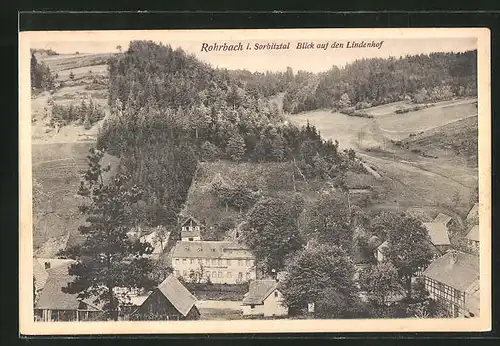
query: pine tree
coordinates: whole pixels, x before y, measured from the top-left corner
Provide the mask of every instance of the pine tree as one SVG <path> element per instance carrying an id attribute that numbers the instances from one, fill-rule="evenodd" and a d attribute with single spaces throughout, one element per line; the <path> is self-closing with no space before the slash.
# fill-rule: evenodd
<path id="1" fill-rule="evenodd" d="M 243 156 L 245 152 L 245 144 L 244 140 L 241 135 L 237 132 L 235 134 L 231 136 L 228 142 L 226 151 L 228 156 L 233 160 L 237 162 L 239 162 Z"/>
<path id="2" fill-rule="evenodd" d="M 96 303 L 103 303 L 103 308 L 108 318 L 117 320 L 118 314 L 119 301 L 115 293 L 115 288 L 119 287 L 128 288 L 151 288 L 153 283 L 146 275 L 152 270 L 152 262 L 143 255 L 153 252 L 150 244 L 142 243 L 138 240 L 132 240 L 128 237 L 127 233 L 134 224 L 130 208 L 141 198 L 141 190 L 134 186 L 128 186 L 127 176 L 120 174 L 106 183 L 103 176 L 110 169 L 102 167 L 100 162 L 103 156 L 102 151 L 91 148 L 88 157 L 89 166 L 84 176 L 77 194 L 89 202 L 78 207 L 82 213 L 87 216 L 85 224 L 79 227 L 80 233 L 86 237 L 82 245 L 78 245 L 70 248 L 64 254 L 77 261 L 69 267 L 69 274 L 75 276 L 75 280 L 71 282 L 62 290 L 69 293 L 77 293 L 81 299 L 91 299 Z"/>

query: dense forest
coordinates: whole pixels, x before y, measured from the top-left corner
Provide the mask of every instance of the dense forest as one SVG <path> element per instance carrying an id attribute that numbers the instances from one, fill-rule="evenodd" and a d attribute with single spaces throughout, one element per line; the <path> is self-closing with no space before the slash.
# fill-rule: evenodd
<path id="1" fill-rule="evenodd" d="M 31 89 L 34 90 L 46 90 L 50 89 L 54 87 L 55 79 L 50 70 L 48 66 L 38 61 L 35 55 L 34 50 L 31 53 L 30 69 Z"/>
<path id="2" fill-rule="evenodd" d="M 334 66 L 326 72 L 317 74 L 301 71 L 294 75 L 292 82 L 287 85 L 283 105 L 285 112 L 294 113 L 322 108 L 339 109 L 350 107 L 359 109 L 407 99 L 417 103 L 431 102 L 445 100 L 455 97 L 477 96 L 477 50 L 460 53 L 435 53 L 385 59 L 374 58 L 357 60 L 341 68 Z"/>
<path id="3" fill-rule="evenodd" d="M 272 162 L 290 161 L 294 163 L 299 177 L 333 177 L 349 169 L 363 170 L 353 151 L 340 151 L 337 143 L 323 140 L 314 126 L 309 125 L 300 129 L 288 123 L 276 105 L 268 101 L 266 96 L 284 87 L 279 82 L 279 75 L 272 77 L 268 74 L 249 75 L 243 71 L 232 71 L 215 69 L 178 49 L 145 41 L 133 41 L 125 53 L 111 58 L 109 62 L 109 100 L 111 115 L 104 125 L 98 139 L 98 146 L 122 158 L 122 169 L 131 175 L 134 183 L 139 184 L 146 193 L 143 213 L 145 223 L 162 224 L 174 222 L 187 193 L 199 160 L 209 161 L 224 159 L 233 161 Z M 271 86 L 265 87 L 262 81 L 268 81 Z"/>

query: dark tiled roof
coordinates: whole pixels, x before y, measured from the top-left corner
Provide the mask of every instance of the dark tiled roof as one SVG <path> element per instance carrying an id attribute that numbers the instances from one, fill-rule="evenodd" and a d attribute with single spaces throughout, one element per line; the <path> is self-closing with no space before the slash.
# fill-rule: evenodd
<path id="1" fill-rule="evenodd" d="M 170 258 L 210 258 L 233 259 L 253 259 L 254 257 L 247 247 L 230 241 L 178 241 L 175 245 L 170 254 Z"/>
<path id="2" fill-rule="evenodd" d="M 432 243 L 437 246 L 442 245 L 449 245 L 451 244 L 449 239 L 448 232 L 448 231 L 444 223 L 438 222 L 433 222 L 429 223 L 423 223 L 424 226 L 428 231 Z"/>
<path id="3" fill-rule="evenodd" d="M 194 305 L 197 300 L 182 284 L 174 275 L 170 274 L 157 288 L 172 304 L 183 316 L 187 316 L 187 315 Z"/>
<path id="4" fill-rule="evenodd" d="M 479 257 L 461 252 L 455 251 L 449 251 L 449 252 L 433 261 L 424 272 L 423 275 L 454 288 L 460 291 L 469 293 L 474 287 L 478 287 L 479 281 Z"/>
<path id="5" fill-rule="evenodd" d="M 263 304 L 264 300 L 277 288 L 277 284 L 276 280 L 257 280 L 251 282 L 249 286 L 249 291 L 243 300 L 243 305 L 256 305 Z"/>

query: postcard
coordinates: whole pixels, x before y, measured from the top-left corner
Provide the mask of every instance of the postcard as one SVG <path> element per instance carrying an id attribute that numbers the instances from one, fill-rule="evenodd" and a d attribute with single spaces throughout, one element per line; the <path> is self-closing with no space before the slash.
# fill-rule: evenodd
<path id="1" fill-rule="evenodd" d="M 21 335 L 231 333 L 490 331 L 491 327 L 491 295 L 490 32 L 485 28 L 319 29 L 87 31 L 20 32 L 20 233 L 20 331 Z"/>

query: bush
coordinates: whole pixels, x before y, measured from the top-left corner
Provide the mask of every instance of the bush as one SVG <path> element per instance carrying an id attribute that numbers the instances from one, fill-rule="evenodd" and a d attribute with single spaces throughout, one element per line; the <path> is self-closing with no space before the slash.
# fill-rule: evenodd
<path id="1" fill-rule="evenodd" d="M 52 108 L 51 120 L 50 121 L 51 126 L 55 127 L 56 125 L 63 126 L 73 122 L 84 124 L 86 129 L 89 129 L 95 123 L 104 118 L 105 114 L 102 108 L 95 104 L 90 100 L 88 103 L 84 101 L 79 105 L 75 105 L 71 104 L 68 106 L 54 104 Z"/>

